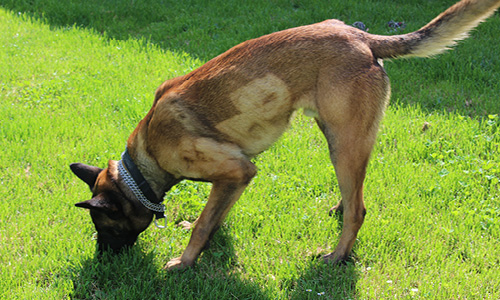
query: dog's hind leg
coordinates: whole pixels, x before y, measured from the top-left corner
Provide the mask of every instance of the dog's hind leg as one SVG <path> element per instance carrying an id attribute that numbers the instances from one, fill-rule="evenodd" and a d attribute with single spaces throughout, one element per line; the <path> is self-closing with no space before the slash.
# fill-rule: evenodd
<path id="1" fill-rule="evenodd" d="M 341 207 L 343 214 L 343 227 L 339 242 L 334 252 L 324 256 L 325 261 L 343 261 L 348 257 L 355 241 L 358 232 L 363 223 L 366 212 L 363 197 L 363 184 L 365 177 L 366 169 L 372 147 L 372 144 L 363 137 L 354 138 L 350 133 L 342 133 L 350 136 L 338 136 L 334 142 L 334 147 L 330 152 L 331 159 L 334 165 L 340 189 L 342 199 L 337 207 Z"/>
<path id="2" fill-rule="evenodd" d="M 331 160 L 334 166 L 341 193 L 341 200 L 334 210 L 343 211 L 343 226 L 341 235 L 337 246 L 333 252 L 324 256 L 325 261 L 339 262 L 348 258 L 359 230 L 363 223 L 366 212 L 363 197 L 363 185 L 366 173 L 366 169 L 375 140 L 379 121 L 383 113 L 389 93 L 389 83 L 381 66 L 375 64 L 353 79 L 341 81 L 342 84 L 328 84 L 320 85 L 319 96 L 317 102 L 319 115 L 316 121 L 327 139 Z"/>
<path id="3" fill-rule="evenodd" d="M 317 118 L 316 117 L 316 122 L 318 126 L 323 133 L 327 140 L 330 153 L 330 157 L 332 157 L 334 149 L 333 150 L 334 144 L 333 146 L 334 140 L 333 133 L 331 133 L 329 129 L 325 126 L 322 121 Z M 329 210 L 329 215 L 331 216 L 335 214 L 336 213 L 342 213 L 343 209 L 342 202 L 342 198 L 338 203 Z"/>

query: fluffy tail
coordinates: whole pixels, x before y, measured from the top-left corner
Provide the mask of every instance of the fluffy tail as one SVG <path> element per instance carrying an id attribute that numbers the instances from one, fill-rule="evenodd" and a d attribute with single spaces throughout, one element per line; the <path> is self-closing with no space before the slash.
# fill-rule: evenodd
<path id="1" fill-rule="evenodd" d="M 500 0 L 462 0 L 445 11 L 419 30 L 408 34 L 391 36 L 370 35 L 370 47 L 374 55 L 378 58 L 392 58 L 409 56 L 426 57 L 438 54 L 448 49 L 458 41 L 467 37 L 469 31 L 494 13 L 496 9 L 500 6 Z"/>

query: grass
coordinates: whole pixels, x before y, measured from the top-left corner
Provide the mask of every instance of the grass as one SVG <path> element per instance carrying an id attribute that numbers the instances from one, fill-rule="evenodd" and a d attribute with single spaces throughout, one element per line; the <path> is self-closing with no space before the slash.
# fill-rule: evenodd
<path id="1" fill-rule="evenodd" d="M 435 58 L 389 61 L 385 65 L 392 80 L 393 94 L 369 166 L 365 194 L 368 216 L 358 236 L 351 262 L 343 266 L 327 266 L 315 258 L 334 249 L 341 230 L 338 218 L 328 216 L 328 210 L 340 196 L 323 137 L 310 119 L 297 115 L 289 131 L 268 151 L 254 159 L 260 170 L 217 234 L 210 250 L 205 251 L 195 267 L 184 272 L 168 273 L 161 269 L 169 259 L 180 254 L 189 239 L 189 233 L 173 225 L 180 220 L 194 220 L 203 207 L 210 185 L 183 181 L 167 197 L 169 227 L 163 231 L 152 226 L 141 235 L 135 248 L 117 257 L 95 258 L 94 228 L 87 212 L 72 205 L 91 196 L 84 184 L 71 174 L 67 164 L 77 161 L 104 167 L 108 159 L 118 159 L 129 134 L 150 108 L 155 88 L 165 79 L 183 74 L 239 42 L 277 30 L 337 17 L 349 24 L 362 20 L 373 33 L 392 34 L 386 24 L 388 20 L 406 21 L 406 32 L 419 28 L 454 1 L 411 3 L 404 1 L 337 1 L 255 1 L 250 3 L 187 1 L 64 1 L 42 0 L 24 1 L 0 0 L 0 162 L 0 299 L 250 299 L 500 299 L 500 154 L 500 65 L 497 54 L 499 17 L 498 13 L 452 51 Z"/>

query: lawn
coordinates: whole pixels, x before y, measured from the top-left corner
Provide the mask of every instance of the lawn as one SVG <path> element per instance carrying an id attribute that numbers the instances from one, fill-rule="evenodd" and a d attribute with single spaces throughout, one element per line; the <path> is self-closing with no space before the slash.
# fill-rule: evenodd
<path id="1" fill-rule="evenodd" d="M 0 0 L 0 299 L 426 299 L 500 299 L 500 62 L 498 55 L 500 16 L 498 12 L 453 50 L 431 59 L 394 60 L 384 62 L 393 86 L 392 100 L 382 123 L 366 179 L 365 198 L 368 213 L 348 264 L 337 266 L 325 265 L 318 257 L 335 249 L 342 223 L 327 212 L 341 197 L 325 143 L 313 120 L 297 113 L 288 132 L 270 149 L 253 160 L 260 170 L 230 214 L 208 250 L 204 252 L 194 267 L 182 272 L 166 272 L 162 268 L 170 258 L 180 255 L 191 234 L 175 225 L 182 220 L 194 221 L 205 203 L 211 185 L 186 181 L 175 187 L 165 198 L 168 222 L 166 230 L 150 226 L 140 237 L 134 249 L 116 256 L 95 257 L 94 227 L 87 212 L 73 204 L 91 197 L 86 185 L 73 175 L 67 165 L 75 161 L 104 167 L 109 159 L 119 159 L 127 138 L 152 104 L 155 88 L 165 80 L 186 73 L 241 41 L 282 29 L 336 18 L 350 24 L 361 20 L 372 33 L 389 34 L 414 31 L 429 21 L 455 1 L 298 1 L 202 1 Z M 405 22 L 405 29 L 393 29 L 386 25 L 390 21 Z"/>

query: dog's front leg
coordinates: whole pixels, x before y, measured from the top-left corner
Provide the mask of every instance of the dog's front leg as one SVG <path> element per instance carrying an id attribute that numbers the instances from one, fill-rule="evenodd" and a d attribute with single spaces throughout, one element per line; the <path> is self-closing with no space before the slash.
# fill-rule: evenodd
<path id="1" fill-rule="evenodd" d="M 240 169 L 236 172 L 230 172 L 235 177 L 221 179 L 214 181 L 206 206 L 197 220 L 195 225 L 188 245 L 182 255 L 169 261 L 165 267 L 167 269 L 181 269 L 193 265 L 200 254 L 212 236 L 219 227 L 225 217 L 231 208 L 241 195 L 244 190 L 255 173 L 255 166 L 249 161 L 244 163 Z"/>
<path id="2" fill-rule="evenodd" d="M 240 196 L 247 185 L 246 183 L 228 182 L 214 182 L 208 201 L 193 230 L 189 243 L 182 256 L 173 259 L 168 262 L 166 266 L 167 269 L 177 269 L 187 267 L 193 265 L 199 255 L 211 237 L 215 232 L 230 209 Z"/>

